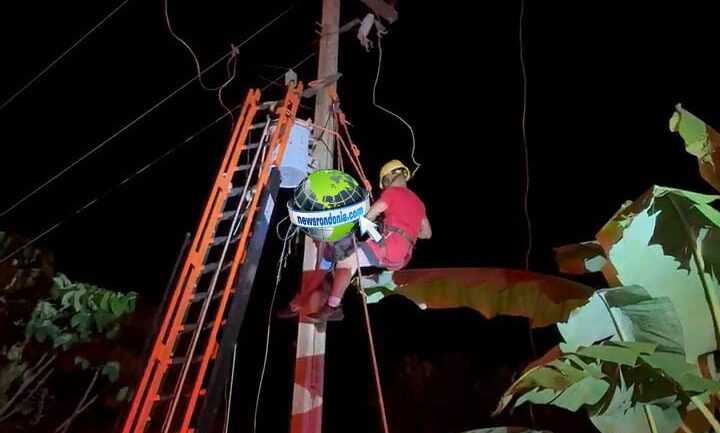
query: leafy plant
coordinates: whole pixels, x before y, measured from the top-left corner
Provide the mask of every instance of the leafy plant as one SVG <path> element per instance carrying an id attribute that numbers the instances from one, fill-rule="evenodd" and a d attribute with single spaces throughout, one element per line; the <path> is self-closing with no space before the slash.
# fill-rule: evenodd
<path id="1" fill-rule="evenodd" d="M 27 335 L 42 343 L 48 340 L 54 348 L 60 347 L 65 351 L 78 342 L 87 342 L 94 333 L 105 333 L 105 338 L 114 338 L 117 334 L 119 327 L 116 321 L 135 310 L 136 293 L 123 293 L 106 290 L 90 284 L 71 282 L 64 274 L 59 274 L 53 280 L 53 285 L 50 290 L 50 297 L 37 303 L 26 328 Z"/>
<path id="2" fill-rule="evenodd" d="M 423 308 L 451 308 L 466 307 L 475 309 L 488 318 L 505 315 L 525 317 L 529 319 L 533 327 L 544 327 L 567 319 L 572 310 L 586 303 L 593 291 L 590 287 L 562 278 L 523 271 L 488 268 L 449 268 L 441 269 L 405 270 L 393 273 L 382 273 L 377 280 L 365 279 L 363 283 L 369 303 L 377 302 L 385 296 L 396 294 L 405 296 Z"/>
<path id="3" fill-rule="evenodd" d="M 0 346 L 0 422 L 4 427 L 12 424 L 16 428 L 34 428 L 46 419 L 46 412 L 56 403 L 54 387 L 71 373 L 75 382 L 81 384 L 86 376 L 90 378 L 83 395 L 72 413 L 61 426 L 51 426 L 58 431 L 67 431 L 79 414 L 96 402 L 101 392 L 110 391 L 118 402 L 128 398 L 130 390 L 126 387 L 108 385 L 119 380 L 121 367 L 119 362 L 106 352 L 98 355 L 87 349 L 119 335 L 121 321 L 135 310 L 136 294 L 115 292 L 86 283 L 72 282 L 63 274 L 53 275 L 51 255 L 45 251 L 32 247 L 23 248 L 13 259 L 0 263 L 0 332 L 4 346 Z M 23 245 L 24 240 L 0 232 L 0 255 Z M 91 353 L 90 360 L 80 354 Z"/>
<path id="4" fill-rule="evenodd" d="M 686 424 L 683 420 L 689 410 L 706 410 L 704 401 L 710 393 L 720 392 L 720 383 L 699 377 L 696 367 L 686 361 L 682 345 L 682 329 L 669 298 L 654 298 L 643 288 L 636 286 L 603 290 L 596 293 L 586 305 L 573 312 L 567 323 L 557 325 L 565 341 L 561 346 L 562 353 L 559 357 L 529 370 L 508 389 L 500 402 L 496 412 L 525 403 L 550 404 L 573 411 L 583 408 L 587 411 L 593 423 L 603 432 L 629 431 L 672 432 Z M 706 419 L 711 425 L 715 418 L 710 417 Z"/>

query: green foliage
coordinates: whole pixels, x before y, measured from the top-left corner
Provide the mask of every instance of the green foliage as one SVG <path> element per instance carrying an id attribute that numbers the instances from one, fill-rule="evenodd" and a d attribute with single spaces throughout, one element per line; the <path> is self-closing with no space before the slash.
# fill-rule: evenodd
<path id="1" fill-rule="evenodd" d="M 655 186 L 633 202 L 627 202 L 605 225 L 596 235 L 597 243 L 601 246 L 608 261 L 603 268 L 603 273 L 612 286 L 642 286 L 653 298 L 667 298 L 672 305 L 679 319 L 683 332 L 681 343 L 686 354 L 688 362 L 695 363 L 698 357 L 717 349 L 720 326 L 720 302 L 718 302 L 720 266 L 720 213 L 710 205 L 718 196 L 701 194 L 675 189 Z"/>
<path id="2" fill-rule="evenodd" d="M 513 406 L 517 406 L 525 402 L 551 404 L 573 411 L 585 406 L 591 416 L 607 414 L 614 411 L 625 411 L 635 404 L 652 404 L 665 409 L 674 408 L 684 411 L 691 403 L 691 397 L 720 391 L 720 383 L 697 376 L 694 366 L 686 362 L 684 356 L 656 351 L 655 344 L 638 342 L 617 342 L 606 341 L 592 346 L 579 348 L 576 353 L 565 353 L 558 359 L 529 371 L 511 386 L 501 401 L 499 410 L 511 403 L 512 397 L 519 396 Z M 626 394 L 621 405 L 616 401 L 621 394 Z"/>
<path id="3" fill-rule="evenodd" d="M 74 360 L 74 364 L 79 366 L 84 370 L 88 369 L 90 365 L 90 362 L 86 359 L 85 358 L 80 356 L 76 356 Z"/>
<path id="4" fill-rule="evenodd" d="M 670 130 L 679 133 L 685 143 L 686 151 L 698 158 L 699 167 L 700 173 L 702 178 L 720 192 L 720 134 L 700 119 L 677 104 L 675 112 L 670 120 Z"/>
<path id="5" fill-rule="evenodd" d="M 120 367 L 118 361 L 110 361 L 105 364 L 102 368 L 101 373 L 106 376 L 107 376 L 110 381 L 114 382 L 118 379 Z"/>
<path id="6" fill-rule="evenodd" d="M 118 333 L 119 329 L 117 321 L 134 310 L 136 297 L 135 292 L 123 293 L 106 290 L 90 284 L 71 282 L 64 274 L 58 274 L 53 280 L 49 298 L 38 302 L 26 327 L 26 334 L 39 342 L 49 341 L 54 348 L 60 347 L 65 351 L 76 343 L 90 341 L 91 336 L 97 333 L 105 333 L 106 338 L 114 338 Z"/>

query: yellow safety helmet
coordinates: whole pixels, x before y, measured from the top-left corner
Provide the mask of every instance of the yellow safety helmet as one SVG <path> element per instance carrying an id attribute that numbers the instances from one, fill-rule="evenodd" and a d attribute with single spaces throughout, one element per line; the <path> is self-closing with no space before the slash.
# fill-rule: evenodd
<path id="1" fill-rule="evenodd" d="M 406 182 L 410 179 L 411 173 L 408 167 L 404 165 L 401 161 L 397 160 L 392 160 L 383 165 L 380 171 L 379 181 L 381 189 L 384 189 L 383 180 L 386 176 L 397 170 L 402 170 L 402 174 Z"/>

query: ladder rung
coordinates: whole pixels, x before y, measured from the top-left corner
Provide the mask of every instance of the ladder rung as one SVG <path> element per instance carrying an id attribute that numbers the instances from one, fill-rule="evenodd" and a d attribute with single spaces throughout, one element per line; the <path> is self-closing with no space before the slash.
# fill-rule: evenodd
<path id="1" fill-rule="evenodd" d="M 156 399 L 156 400 L 161 402 L 166 401 L 167 401 L 173 398 L 174 394 L 165 394 L 163 395 L 158 395 Z M 199 396 L 203 396 L 207 393 L 205 389 L 201 389 L 198 394 Z M 184 393 L 182 396 L 185 398 L 189 398 L 190 397 L 190 393 Z"/>
<path id="2" fill-rule="evenodd" d="M 171 394 L 165 394 L 163 395 L 158 395 L 157 397 L 157 401 L 162 402 L 167 401 L 173 398 L 173 395 Z"/>
<path id="3" fill-rule="evenodd" d="M 203 275 L 213 272 L 218 268 L 218 264 L 217 262 L 206 265 L 201 272 L 202 276 Z M 220 272 L 224 272 L 232 266 L 232 262 L 230 262 L 226 264 L 221 268 Z M 237 238 L 233 238 L 233 242 L 237 240 Z"/>
<path id="4" fill-rule="evenodd" d="M 241 194 L 244 189 L 244 187 L 236 187 L 231 189 L 228 195 L 228 197 L 233 197 L 238 195 Z"/>
<path id="5" fill-rule="evenodd" d="M 217 262 L 215 263 L 211 263 L 204 266 L 202 271 L 201 274 L 206 274 L 212 272 L 218 268 L 218 264 Z"/>
<path id="6" fill-rule="evenodd" d="M 250 150 L 258 148 L 260 144 L 260 142 L 254 142 L 256 143 L 251 143 L 247 144 L 244 148 L 244 150 Z"/>
<path id="7" fill-rule="evenodd" d="M 257 106 L 258 111 L 264 111 L 269 110 L 275 107 L 279 101 L 267 101 L 263 103 L 258 105 L 258 108 Z"/>
<path id="8" fill-rule="evenodd" d="M 197 328 L 197 324 L 187 324 L 182 326 L 180 332 L 183 333 L 189 332 L 194 330 Z M 205 331 L 209 329 L 213 326 L 214 322 L 211 322 L 203 326 L 202 331 Z"/>
<path id="9" fill-rule="evenodd" d="M 207 297 L 208 292 L 197 292 L 191 297 L 190 302 L 197 302 L 203 300 Z M 211 300 L 215 300 L 222 296 L 222 291 L 217 290 L 213 295 Z"/>
<path id="10" fill-rule="evenodd" d="M 213 238 L 211 242 L 211 247 L 213 247 L 221 244 L 225 242 L 228 238 L 228 236 L 218 236 L 220 237 Z"/>
<path id="11" fill-rule="evenodd" d="M 171 365 L 179 365 L 185 363 L 187 359 L 186 357 L 177 357 L 171 359 L 170 362 Z M 193 363 L 199 362 L 203 359 L 202 355 L 197 355 L 199 356 L 192 357 L 190 362 Z"/>
<path id="12" fill-rule="evenodd" d="M 253 130 L 262 128 L 268 123 L 266 122 L 260 122 L 262 123 L 258 123 L 251 125 L 250 129 Z"/>
<path id="13" fill-rule="evenodd" d="M 224 212 L 220 215 L 220 221 L 224 221 L 229 219 L 233 217 L 235 215 L 236 211 L 235 210 L 232 210 Z"/>
<path id="14" fill-rule="evenodd" d="M 240 165 L 236 168 L 236 172 L 246 171 L 252 167 L 252 164 L 242 164 L 244 165 Z"/>

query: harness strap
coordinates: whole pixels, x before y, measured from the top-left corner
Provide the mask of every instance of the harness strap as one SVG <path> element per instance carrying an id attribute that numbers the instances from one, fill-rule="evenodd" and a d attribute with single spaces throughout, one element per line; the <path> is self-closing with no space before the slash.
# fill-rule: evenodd
<path id="1" fill-rule="evenodd" d="M 393 234 L 396 234 L 405 240 L 414 248 L 416 242 L 413 239 L 404 229 L 392 226 L 384 225 L 383 227 L 383 231 Z"/>

